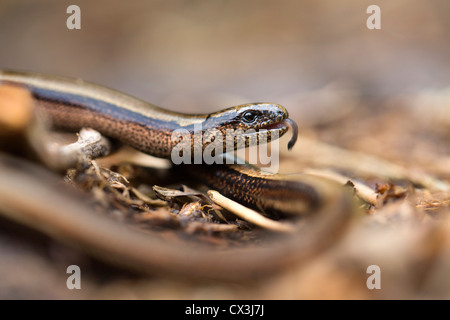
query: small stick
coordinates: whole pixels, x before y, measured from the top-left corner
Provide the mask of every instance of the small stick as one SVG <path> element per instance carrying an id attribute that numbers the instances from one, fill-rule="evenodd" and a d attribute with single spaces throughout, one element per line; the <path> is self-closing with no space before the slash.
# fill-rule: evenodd
<path id="1" fill-rule="evenodd" d="M 373 190 L 369 187 L 363 183 L 355 181 L 350 178 L 335 172 L 330 171 L 326 170 L 318 170 L 310 169 L 305 171 L 305 173 L 319 177 L 325 178 L 330 180 L 335 181 L 340 184 L 345 185 L 350 182 L 354 189 L 356 194 L 364 201 L 374 206 L 378 205 L 378 194 Z"/>
<path id="2" fill-rule="evenodd" d="M 263 228 L 268 229 L 273 231 L 284 232 L 288 232 L 290 233 L 296 231 L 294 225 L 280 222 L 269 219 L 263 216 L 257 212 L 242 205 L 232 200 L 225 197 L 218 192 L 214 190 L 209 190 L 208 195 L 212 201 L 243 219 Z"/>

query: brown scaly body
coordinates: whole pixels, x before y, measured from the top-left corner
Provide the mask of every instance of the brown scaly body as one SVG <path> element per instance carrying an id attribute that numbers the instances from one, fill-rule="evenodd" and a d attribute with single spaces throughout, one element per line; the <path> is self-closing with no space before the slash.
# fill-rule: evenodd
<path id="1" fill-rule="evenodd" d="M 213 250 L 207 246 L 187 244 L 172 244 L 150 235 L 140 233 L 112 221 L 105 216 L 98 215 L 79 197 L 60 187 L 58 178 L 46 171 L 0 153 L 0 202 L 3 208 L 1 213 L 12 219 L 28 225 L 48 235 L 85 249 L 96 256 L 121 265 L 149 273 L 157 272 L 203 278 L 230 280 L 255 278 L 306 259 L 335 239 L 349 220 L 353 210 L 348 197 L 341 187 L 322 180 L 304 175 L 294 180 L 281 175 L 263 176 L 257 169 L 244 165 L 190 166 L 187 170 L 198 169 L 207 184 L 240 202 L 267 212 L 280 212 L 288 214 L 311 213 L 301 220 L 296 233 L 272 238 L 262 244 L 224 250 Z M 49 117 L 56 127 L 71 130 L 90 127 L 154 156 L 169 158 L 174 142 L 169 138 L 174 130 L 182 128 L 189 132 L 191 141 L 198 142 L 191 129 L 200 124 L 206 129 L 254 129 L 258 137 L 260 129 L 265 129 L 277 136 L 284 134 L 290 126 L 294 127 L 294 137 L 289 144 L 292 148 L 297 132 L 284 107 L 274 104 L 261 103 L 241 105 L 208 115 L 190 115 L 170 112 L 116 91 L 82 81 L 41 75 L 10 72 L 0 72 L 0 84 L 6 83 L 25 87 L 31 92 L 37 109 Z M 202 151 L 209 145 L 202 143 Z"/>
<path id="2" fill-rule="evenodd" d="M 211 135 L 217 131 L 223 136 L 223 150 L 227 150 L 226 139 L 227 130 L 247 132 L 253 128 L 253 133 L 246 135 L 245 143 L 241 145 L 235 140 L 232 150 L 260 143 L 262 134 L 270 142 L 273 137 L 278 138 L 287 132 L 289 127 L 294 127 L 294 136 L 290 143 L 291 148 L 297 137 L 296 124 L 288 118 L 288 112 L 283 106 L 269 103 L 244 104 L 209 114 L 186 114 L 171 112 L 114 90 L 79 80 L 42 75 L 3 71 L 0 75 L 0 83 L 12 84 L 25 87 L 32 93 L 37 110 L 49 118 L 55 127 L 67 130 L 78 130 L 84 127 L 93 128 L 105 135 L 116 139 L 141 151 L 158 157 L 171 158 L 171 151 L 181 140 L 172 140 L 172 133 L 176 130 L 185 130 L 191 148 L 192 164 L 197 151 L 203 152 L 211 142 Z M 239 168 L 246 169 L 242 166 L 226 171 L 222 171 L 220 178 L 212 176 L 208 178 L 208 184 L 213 188 L 226 191 L 230 189 L 221 187 L 225 179 L 233 191 L 224 193 L 241 203 L 270 212 L 274 201 L 255 201 L 251 194 L 272 195 L 283 190 L 294 190 L 295 184 L 282 181 L 265 183 L 265 177 L 258 178 L 253 175 L 243 179 L 244 171 L 237 172 Z M 301 190 L 296 190 L 290 198 L 295 201 L 301 192 L 301 198 L 307 198 L 311 195 L 302 192 L 306 190 L 302 185 Z M 195 131 L 199 126 L 201 130 L 200 135 Z"/>

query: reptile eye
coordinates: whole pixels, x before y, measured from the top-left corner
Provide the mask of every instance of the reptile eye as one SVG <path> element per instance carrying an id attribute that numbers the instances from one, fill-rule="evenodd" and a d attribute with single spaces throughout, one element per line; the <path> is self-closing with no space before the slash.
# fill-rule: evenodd
<path id="1" fill-rule="evenodd" d="M 257 117 L 257 113 L 253 111 L 248 111 L 244 113 L 242 117 L 245 122 L 250 123 L 254 122 L 255 121 Z"/>

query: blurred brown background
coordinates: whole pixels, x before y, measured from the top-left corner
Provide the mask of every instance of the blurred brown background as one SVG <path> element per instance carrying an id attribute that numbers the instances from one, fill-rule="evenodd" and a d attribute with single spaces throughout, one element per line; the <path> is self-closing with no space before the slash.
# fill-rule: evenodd
<path id="1" fill-rule="evenodd" d="M 377 97 L 432 88 L 446 88 L 450 79 L 450 3 L 445 0 L 362 1 L 358 0 L 335 1 L 329 0 L 311 1 L 143 1 L 131 0 L 126 2 L 113 0 L 99 1 L 31 1 L 1 0 L 0 5 L 0 67 L 78 77 L 119 89 L 154 103 L 176 110 L 208 112 L 232 104 L 254 101 L 271 101 L 285 104 L 292 113 L 301 113 L 301 109 L 313 106 L 302 104 L 303 94 L 337 82 L 362 96 Z M 82 30 L 68 30 L 66 26 L 66 8 L 72 3 L 81 7 Z M 381 9 L 381 30 L 370 30 L 366 28 L 367 6 L 377 4 Z"/>
<path id="2" fill-rule="evenodd" d="M 186 112 L 210 112 L 236 104 L 261 101 L 277 102 L 286 106 L 301 128 L 301 137 L 289 157 L 296 172 L 305 168 L 330 168 L 364 182 L 374 190 L 376 182 L 388 183 L 394 179 L 406 180 L 418 187 L 399 200 L 369 213 L 328 256 L 318 258 L 303 266 L 303 271 L 250 286 L 183 286 L 173 280 L 145 283 L 134 279 L 109 283 L 105 288 L 94 271 L 86 287 L 93 297 L 199 298 L 449 298 L 450 237 L 447 228 L 435 229 L 433 217 L 449 217 L 450 137 L 450 2 L 446 0 L 342 0 L 273 1 L 263 0 L 237 1 L 184 1 L 48 0 L 36 1 L 0 0 L 0 69 L 15 69 L 81 78 L 120 90 L 166 108 Z M 45 247 L 43 256 L 32 247 L 33 260 L 18 254 L 17 244 L 1 240 L 0 272 L 4 275 L 13 269 L 14 277 L 4 277 L 0 293 L 7 297 L 75 297 L 64 287 L 66 275 L 61 267 L 51 267 L 43 257 L 50 256 L 52 261 L 58 261 L 58 256 L 51 252 L 67 252 Z M 364 269 L 373 262 L 383 264 L 383 292 L 367 292 Z M 81 7 L 81 30 L 68 30 L 66 9 L 71 3 Z M 381 30 L 368 30 L 366 8 L 373 3 L 381 8 Z M 318 141 L 326 143 L 327 154 L 311 151 Z M 42 282 L 30 283 L 36 274 L 42 274 L 50 289 L 42 288 Z M 384 160 L 396 165 L 402 174 L 394 175 Z M 16 265 L 26 265 L 38 270 L 32 273 Z M 361 153 L 348 155 L 341 150 L 355 150 Z M 434 255 L 435 242 L 443 249 Z"/>

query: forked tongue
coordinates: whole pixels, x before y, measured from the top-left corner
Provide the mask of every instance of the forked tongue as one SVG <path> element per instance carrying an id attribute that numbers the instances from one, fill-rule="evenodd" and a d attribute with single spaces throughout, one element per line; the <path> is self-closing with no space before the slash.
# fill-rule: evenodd
<path id="1" fill-rule="evenodd" d="M 284 120 L 283 120 L 293 132 L 292 138 L 290 140 L 288 144 L 288 150 L 291 150 L 292 148 L 295 144 L 297 140 L 298 134 L 298 127 L 297 125 L 292 119 L 288 118 Z"/>

